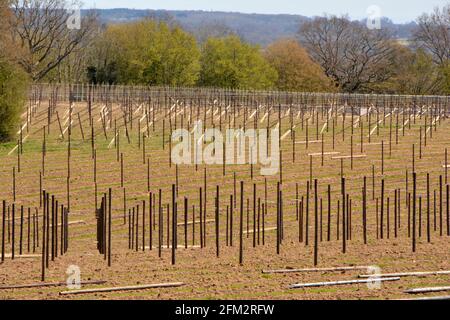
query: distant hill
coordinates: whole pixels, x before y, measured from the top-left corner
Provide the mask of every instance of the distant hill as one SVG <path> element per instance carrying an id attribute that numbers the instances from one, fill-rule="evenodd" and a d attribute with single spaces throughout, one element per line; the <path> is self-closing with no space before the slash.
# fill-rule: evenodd
<path id="1" fill-rule="evenodd" d="M 106 24 L 115 23 L 123 23 L 137 20 L 147 17 L 154 17 L 174 22 L 180 25 L 185 29 L 193 33 L 201 40 L 209 35 L 219 35 L 232 32 L 237 34 L 250 43 L 257 44 L 265 46 L 278 39 L 286 37 L 295 37 L 300 25 L 312 18 L 300 15 L 276 14 L 250 14 L 227 12 L 193 11 L 149 10 L 126 9 L 118 8 L 116 9 L 97 9 L 101 22 Z M 397 39 L 409 39 L 416 24 L 413 22 L 406 24 L 396 24 L 384 17 L 382 25 L 390 30 Z"/>

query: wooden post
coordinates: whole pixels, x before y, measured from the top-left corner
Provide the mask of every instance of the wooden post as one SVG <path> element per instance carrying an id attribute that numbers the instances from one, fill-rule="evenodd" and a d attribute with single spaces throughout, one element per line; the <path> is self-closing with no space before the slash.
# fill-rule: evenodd
<path id="1" fill-rule="evenodd" d="M 305 221 L 305 246 L 308 246 L 309 244 L 309 211 L 310 185 L 309 181 L 307 181 L 307 185 L 306 202 L 306 209 L 305 216 L 306 214 Z"/>
<path id="2" fill-rule="evenodd" d="M 234 199 L 233 195 L 230 195 L 230 203 L 229 212 L 230 216 L 229 225 L 229 245 L 232 246 L 233 246 L 233 225 L 234 207 Z M 247 237 L 248 235 L 248 213 L 247 215 Z"/>
<path id="3" fill-rule="evenodd" d="M 150 160 L 151 159 L 147 158 L 147 192 L 150 192 Z M 151 203 L 150 204 L 151 206 Z"/>
<path id="4" fill-rule="evenodd" d="M 13 202 L 17 201 L 16 200 L 16 174 L 15 167 L 13 167 Z"/>
<path id="5" fill-rule="evenodd" d="M 111 267 L 111 246 L 112 233 L 111 235 L 112 229 L 112 190 L 113 189 L 109 188 L 108 195 L 108 266 Z M 145 210 L 144 212 L 144 217 L 145 215 Z"/>
<path id="6" fill-rule="evenodd" d="M 391 238 L 390 237 L 390 199 L 391 198 L 387 197 L 387 215 L 386 213 L 387 218 L 387 222 L 386 226 L 387 232 L 387 239 Z"/>
<path id="7" fill-rule="evenodd" d="M 314 182 L 314 201 L 315 219 L 315 223 L 314 242 L 314 266 L 317 266 L 318 262 L 318 196 L 317 183 L 317 179 L 315 179 Z"/>
<path id="8" fill-rule="evenodd" d="M 436 233 L 437 229 L 437 201 L 436 203 L 437 195 L 436 190 L 434 190 L 433 195 L 433 212 L 434 218 L 433 229 Z"/>
<path id="9" fill-rule="evenodd" d="M 204 224 L 203 229 L 204 234 L 203 237 L 203 243 L 205 248 L 206 246 L 207 231 L 206 229 L 207 211 L 207 169 L 205 166 L 204 171 L 204 187 L 203 194 L 204 192 L 203 211 L 204 218 L 203 221 Z"/>
<path id="10" fill-rule="evenodd" d="M 417 198 L 416 191 L 416 178 L 417 180 L 416 172 L 413 172 L 413 207 L 412 226 L 412 251 L 415 252 L 416 252 L 416 196 Z"/>
<path id="11" fill-rule="evenodd" d="M 31 226 L 31 210 L 28 206 L 27 215 L 27 251 L 29 254 L 30 250 L 30 244 Z"/>
<path id="12" fill-rule="evenodd" d="M 239 256 L 239 264 L 242 265 L 243 263 L 243 211 L 244 187 L 244 183 L 242 180 L 240 183 L 240 188 L 241 192 L 240 197 L 240 237 Z"/>
<path id="13" fill-rule="evenodd" d="M 447 236 L 450 236 L 450 185 L 447 185 L 446 188 L 446 200 L 447 206 L 446 204 L 447 214 Z"/>
<path id="14" fill-rule="evenodd" d="M 126 190 L 127 189 L 123 188 L 123 223 L 125 226 L 126 222 L 126 212 L 127 208 L 126 201 Z"/>
<path id="15" fill-rule="evenodd" d="M 427 242 L 429 243 L 431 242 L 430 223 L 430 176 L 428 172 L 427 175 Z"/>
<path id="16" fill-rule="evenodd" d="M 64 249 L 65 230 L 66 221 L 65 220 L 65 216 L 64 207 L 61 203 L 61 211 L 60 209 L 61 217 L 61 233 L 60 231 L 61 238 L 60 249 L 60 253 L 61 257 L 63 255 L 65 250 Z"/>
<path id="17" fill-rule="evenodd" d="M 366 191 L 367 187 L 366 180 L 366 176 L 364 176 L 363 181 L 363 205 L 363 236 L 364 244 L 367 244 L 367 195 Z"/>
<path id="18" fill-rule="evenodd" d="M 128 212 L 128 248 L 131 249 L 132 249 L 132 221 L 131 210 L 133 209 L 129 209 Z"/>
<path id="19" fill-rule="evenodd" d="M 22 255 L 23 243 L 23 232 L 24 214 L 24 209 L 22 204 L 21 208 L 20 219 L 20 228 L 19 245 L 19 255 Z"/>
<path id="20" fill-rule="evenodd" d="M 353 135 L 351 135 L 351 141 L 350 139 L 351 143 L 350 141 L 351 145 L 351 170 L 353 170 Z M 353 124 L 352 127 L 353 129 Z"/>
<path id="21" fill-rule="evenodd" d="M 280 252 L 280 232 L 281 228 L 280 227 L 281 223 L 280 218 L 280 182 L 277 182 L 277 223 L 276 232 L 277 230 L 276 236 L 277 234 L 276 241 L 276 251 L 278 255 Z"/>
<path id="22" fill-rule="evenodd" d="M 159 223 L 158 230 L 159 235 L 158 236 L 158 255 L 160 259 L 161 257 L 161 253 L 163 237 L 163 217 L 162 198 L 162 191 L 163 190 L 159 189 L 158 210 L 159 215 L 158 222 Z"/>
<path id="23" fill-rule="evenodd" d="M 408 202 L 407 200 L 408 206 L 408 237 L 411 237 L 411 193 L 408 193 L 407 196 Z"/>
<path id="24" fill-rule="evenodd" d="M 175 265 L 176 261 L 176 251 L 177 241 L 176 236 L 177 232 L 176 205 L 176 188 L 175 184 L 172 184 L 172 257 L 171 261 L 172 265 Z"/>
<path id="25" fill-rule="evenodd" d="M 257 247 L 256 246 L 256 184 L 253 184 L 253 248 Z"/>
<path id="26" fill-rule="evenodd" d="M 152 211 L 153 195 L 151 191 L 149 194 L 149 248 L 150 252 L 152 250 L 153 240 L 153 213 Z"/>
<path id="27" fill-rule="evenodd" d="M 200 204 L 199 202 L 200 218 L 200 222 L 199 220 L 200 226 L 200 247 L 203 248 L 203 211 L 203 206 L 202 201 L 203 203 L 203 198 L 202 187 L 200 187 L 199 191 L 199 198 Z"/>
<path id="28" fill-rule="evenodd" d="M 342 252 L 345 253 L 346 253 L 346 206 L 346 201 L 345 182 L 345 177 L 342 177 L 341 179 L 341 183 L 342 203 Z"/>
<path id="29" fill-rule="evenodd" d="M 38 233 L 38 210 L 39 209 L 35 208 L 36 213 L 33 213 L 33 253 L 37 252 L 36 251 L 36 246 L 40 246 L 38 245 L 38 241 L 39 241 L 37 237 Z"/>
<path id="30" fill-rule="evenodd" d="M 123 153 L 121 153 L 120 156 L 120 165 L 121 181 L 121 186 L 123 189 L 124 185 L 124 166 Z"/>
<path id="31" fill-rule="evenodd" d="M 13 202 L 12 207 L 12 233 L 11 250 L 11 259 L 14 260 L 15 256 L 15 205 Z"/>
<path id="32" fill-rule="evenodd" d="M 266 207 L 264 203 L 262 205 L 262 244 L 264 247 L 265 243 L 265 223 Z"/>
<path id="33" fill-rule="evenodd" d="M 331 185 L 328 185 L 327 193 L 328 199 L 327 203 L 328 207 L 328 211 L 327 228 L 327 241 L 329 242 L 331 239 Z"/>
<path id="34" fill-rule="evenodd" d="M 195 223 L 196 225 L 195 216 L 195 205 L 192 205 L 192 222 L 193 220 L 192 227 L 192 246 L 196 245 L 195 244 Z"/>
<path id="35" fill-rule="evenodd" d="M 45 281 L 45 277 L 46 257 L 46 209 L 48 204 L 47 199 L 46 191 L 44 190 L 42 191 L 43 195 L 43 220 L 42 241 L 42 259 L 41 268 L 41 281 Z"/>
<path id="36" fill-rule="evenodd" d="M 216 202 L 215 215 L 216 233 L 216 256 L 219 257 L 219 229 L 220 225 L 219 218 L 219 187 L 217 184 L 216 189 Z"/>
<path id="37" fill-rule="evenodd" d="M 395 189 L 394 196 L 394 237 L 397 238 L 398 234 L 397 235 L 398 221 L 398 212 L 397 208 L 398 196 L 398 191 L 399 190 Z"/>
<path id="38" fill-rule="evenodd" d="M 439 178 L 439 194 L 440 192 L 439 201 L 439 223 L 440 235 L 442 238 L 443 234 L 443 227 L 442 223 L 443 211 L 443 184 L 442 175 L 440 175 Z"/>
<path id="39" fill-rule="evenodd" d="M 188 218 L 188 199 L 186 196 L 184 199 L 184 231 L 185 249 L 189 248 L 188 247 L 188 226 L 187 222 Z"/>
<path id="40" fill-rule="evenodd" d="M 258 247 L 260 244 L 260 226 L 261 210 L 261 198 L 258 198 L 258 207 L 257 224 L 257 241 Z"/>
<path id="41" fill-rule="evenodd" d="M 380 209 L 380 238 L 383 239 L 384 237 L 384 196 L 385 182 L 383 178 L 382 181 L 381 190 Z"/>
<path id="42" fill-rule="evenodd" d="M 55 235 L 56 225 L 56 213 L 57 203 L 55 200 L 55 198 L 53 194 L 52 196 L 52 208 L 51 213 L 52 215 L 51 220 L 52 218 L 51 235 L 51 239 L 52 237 L 51 244 L 52 248 L 51 253 L 51 261 L 54 261 L 55 257 L 55 251 L 56 239 Z"/>
<path id="43" fill-rule="evenodd" d="M 142 202 L 142 237 L 142 251 L 145 252 L 145 239 L 146 229 L 145 231 L 146 224 L 145 220 L 146 214 L 146 202 L 144 199 Z"/>
<path id="44" fill-rule="evenodd" d="M 3 200 L 2 205 L 2 238 L 1 251 L 1 261 L 3 264 L 5 257 L 5 230 L 6 212 L 6 202 L 7 201 Z"/>
<path id="45" fill-rule="evenodd" d="M 300 220 L 299 219 L 299 196 L 298 183 L 296 183 L 295 190 L 295 194 L 296 194 L 295 198 L 296 208 L 296 221 Z"/>
<path id="46" fill-rule="evenodd" d="M 138 252 L 139 248 L 139 214 L 140 210 L 139 209 L 139 205 L 136 206 L 135 224 L 135 251 Z"/>

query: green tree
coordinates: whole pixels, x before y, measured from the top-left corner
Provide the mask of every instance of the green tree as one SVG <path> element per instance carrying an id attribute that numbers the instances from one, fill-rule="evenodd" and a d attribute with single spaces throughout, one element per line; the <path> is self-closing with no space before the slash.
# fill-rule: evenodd
<path id="1" fill-rule="evenodd" d="M 433 63 L 432 56 L 422 49 L 412 50 L 406 47 L 399 45 L 394 45 L 395 52 L 392 67 L 392 77 L 388 80 L 372 87 L 374 91 L 379 93 L 398 94 L 426 95 L 441 94 L 443 89 L 444 79 L 443 74 L 437 65 Z"/>
<path id="2" fill-rule="evenodd" d="M 14 136 L 14 132 L 18 130 L 20 121 L 20 115 L 26 101 L 27 83 L 27 76 L 20 68 L 0 56 L 0 142 L 10 141 Z"/>
<path id="3" fill-rule="evenodd" d="M 158 84 L 191 86 L 195 84 L 198 78 L 200 69 L 199 59 L 200 55 L 195 38 L 178 27 L 170 28 L 166 23 L 159 23 L 157 33 L 150 49 L 148 59 L 143 74 L 144 82 L 151 85 L 158 85 Z"/>
<path id="4" fill-rule="evenodd" d="M 15 46 L 11 38 L 10 26 L 7 20 L 11 17 L 11 12 L 9 8 L 9 1 L 0 0 L 0 142 L 4 142 L 14 138 L 14 133 L 18 130 L 20 123 L 20 115 L 25 102 L 28 85 L 28 80 L 27 76 L 17 64 L 17 60 L 21 53 L 20 49 Z"/>
<path id="5" fill-rule="evenodd" d="M 276 83 L 277 89 L 285 91 L 322 92 L 335 90 L 331 80 L 325 74 L 319 65 L 312 61 L 305 49 L 294 39 L 283 39 L 271 44 L 266 50 L 265 55 L 270 64 L 277 70 L 279 78 Z"/>
<path id="6" fill-rule="evenodd" d="M 199 61 L 200 54 L 194 37 L 177 26 L 170 26 L 164 22 L 158 22 L 150 19 L 146 19 L 137 22 L 126 24 L 111 25 L 97 40 L 92 50 L 89 77 L 99 82 L 135 84 L 186 86 L 194 85 L 198 78 L 200 68 Z"/>
<path id="7" fill-rule="evenodd" d="M 274 87 L 278 76 L 276 71 L 264 58 L 258 46 L 254 46 L 243 42 L 236 36 L 230 36 L 222 38 L 209 38 L 204 45 L 200 61 L 201 65 L 201 69 L 199 85 L 206 86 L 248 89 L 266 89 Z"/>
<path id="8" fill-rule="evenodd" d="M 446 95 L 450 95 L 450 62 L 448 62 L 444 64 L 444 65 L 440 67 L 440 71 L 443 79 L 442 90 L 442 94 Z"/>

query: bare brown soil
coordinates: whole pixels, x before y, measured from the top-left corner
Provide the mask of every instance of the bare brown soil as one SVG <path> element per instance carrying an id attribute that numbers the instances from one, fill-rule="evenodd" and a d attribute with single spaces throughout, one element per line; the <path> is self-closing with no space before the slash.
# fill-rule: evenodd
<path id="1" fill-rule="evenodd" d="M 177 248 L 175 266 L 171 265 L 171 250 L 164 248 L 160 259 L 156 249 L 136 252 L 128 249 L 128 225 L 123 222 L 123 190 L 120 186 L 120 167 L 114 146 L 107 148 L 113 136 L 113 129 L 109 129 L 105 138 L 99 117 L 100 104 L 95 106 L 95 121 L 99 198 L 109 187 L 113 188 L 112 268 L 96 250 L 95 199 L 87 113 L 82 116 L 86 140 L 82 141 L 77 119 L 73 123 L 70 188 L 70 221 L 83 221 L 69 227 L 70 247 L 67 255 L 54 259 L 46 273 L 46 282 L 66 281 L 68 265 L 80 266 L 82 280 L 107 280 L 106 287 L 167 282 L 185 282 L 183 287 L 129 292 L 106 293 L 74 296 L 60 296 L 63 287 L 0 290 L 0 299 L 389 299 L 410 298 L 402 291 L 410 288 L 449 285 L 450 275 L 403 278 L 399 281 L 384 283 L 379 290 L 369 289 L 365 284 L 303 289 L 288 289 L 289 284 L 355 279 L 362 271 L 274 274 L 262 274 L 262 269 L 299 268 L 313 268 L 314 200 L 311 195 L 309 222 L 309 245 L 299 241 L 299 225 L 296 217 L 295 190 L 298 183 L 300 198 L 306 195 L 306 183 L 310 178 L 310 153 L 321 153 L 321 143 L 296 144 L 296 159 L 293 163 L 291 134 L 282 141 L 283 159 L 283 186 L 284 238 L 280 254 L 276 254 L 276 230 L 266 230 L 265 245 L 260 244 L 253 248 L 253 234 L 244 234 L 244 264 L 239 266 L 239 200 L 234 212 L 233 247 L 226 245 L 226 207 L 233 192 L 233 173 L 245 183 L 244 230 L 253 229 L 253 183 L 257 184 L 257 195 L 264 203 L 264 178 L 259 173 L 259 166 L 255 166 L 252 181 L 249 165 L 226 166 L 226 176 L 222 175 L 222 165 L 207 166 L 207 219 L 214 219 L 214 200 L 216 185 L 220 185 L 220 256 L 216 257 L 214 222 L 207 224 L 206 248 Z M 436 229 L 434 221 L 433 190 L 439 195 L 439 175 L 443 176 L 445 185 L 444 150 L 450 147 L 450 122 L 444 118 L 428 133 L 426 147 L 422 138 L 422 158 L 419 157 L 419 131 L 424 132 L 425 116 L 417 116 L 415 123 L 406 126 L 404 137 L 400 128 L 398 145 L 395 140 L 395 119 L 393 125 L 391 148 L 389 142 L 389 116 L 378 132 L 373 133 L 368 145 L 368 120 L 363 116 L 364 147 L 361 153 L 359 124 L 353 128 L 353 154 L 368 156 L 353 159 L 353 170 L 349 158 L 343 160 L 343 169 L 352 203 L 352 238 L 347 243 L 347 253 L 342 253 L 342 237 L 337 241 L 337 202 L 340 198 L 341 161 L 332 157 L 350 155 L 351 117 L 346 117 L 345 141 L 342 137 L 342 116 L 337 119 L 334 150 L 332 144 L 332 131 L 325 132 L 324 152 L 341 152 L 336 155 L 325 155 L 323 167 L 320 156 L 313 156 L 312 179 L 318 179 L 319 195 L 323 202 L 322 239 L 319 243 L 318 267 L 347 266 L 379 266 L 383 273 L 418 271 L 450 270 L 450 245 L 446 222 L 446 203 L 444 198 L 442 237 L 440 233 L 438 201 Z M 16 179 L 16 206 L 39 208 L 39 174 L 42 164 L 42 127 L 47 120 L 44 109 L 33 121 L 21 160 L 21 170 Z M 137 125 L 140 114 L 136 117 L 129 145 L 122 129 L 120 135 L 121 150 L 124 154 L 124 175 L 128 209 L 148 199 L 147 184 L 147 165 L 143 163 L 142 150 L 138 148 Z M 175 183 L 175 165 L 169 165 L 169 144 L 162 150 L 162 122 L 160 114 L 155 129 L 146 140 L 146 155 L 150 160 L 150 190 L 156 194 L 161 187 L 163 194 L 163 204 L 171 203 L 171 185 Z M 54 118 L 48 139 L 43 188 L 66 204 L 67 140 L 59 139 L 58 124 Z M 195 245 L 199 245 L 199 188 L 203 186 L 204 165 L 200 165 L 197 172 L 194 166 L 179 166 L 179 224 L 184 222 L 182 199 L 188 196 L 190 209 L 188 219 L 192 222 L 192 205 L 196 205 Z M 418 175 L 418 196 L 422 197 L 422 225 L 416 253 L 411 252 L 412 241 L 408 234 L 408 212 L 405 200 L 406 188 L 405 176 L 408 169 L 410 193 L 412 189 L 412 147 L 415 143 L 415 170 Z M 41 258 L 7 260 L 0 267 L 0 285 L 24 284 L 40 282 Z M 0 146 L 0 198 L 12 203 L 12 167 L 17 165 L 17 153 L 7 154 L 15 145 Z M 375 197 L 380 198 L 381 179 L 385 179 L 386 186 L 385 195 L 391 200 L 389 239 L 387 239 L 387 221 L 384 221 L 384 239 L 377 238 L 376 201 L 372 199 L 372 165 L 375 165 Z M 268 186 L 266 228 L 276 227 L 276 185 L 279 175 L 267 177 Z M 363 244 L 361 192 L 363 176 L 367 176 L 368 210 L 368 245 Z M 394 235 L 393 208 L 394 189 L 401 189 L 401 219 L 397 239 Z M 431 178 L 431 242 L 427 243 L 426 173 Z M 327 240 L 327 184 L 332 187 L 331 242 Z M 306 140 L 306 127 L 302 127 L 299 119 L 294 117 L 297 143 Z M 316 125 L 310 119 L 308 139 L 316 141 Z M 184 226 L 178 226 L 178 243 L 184 245 Z M 384 144 L 384 174 L 381 173 L 381 140 Z M 289 128 L 289 118 L 284 118 L 281 132 L 282 136 Z M 68 104 L 60 104 L 57 109 L 62 117 Z M 188 225 L 188 243 L 192 245 L 192 225 Z M 76 112 L 84 112 L 86 104 L 76 104 Z M 247 198 L 250 204 L 249 226 L 247 226 Z M 16 224 L 16 255 L 18 251 L 18 228 Z M 325 118 L 319 118 L 319 131 L 325 122 Z M 164 244 L 168 241 L 164 224 Z M 156 228 L 153 245 L 157 245 Z M 12 249 L 7 241 L 7 254 Z M 24 240 L 24 253 L 28 253 Z M 40 245 L 35 254 L 40 254 Z"/>

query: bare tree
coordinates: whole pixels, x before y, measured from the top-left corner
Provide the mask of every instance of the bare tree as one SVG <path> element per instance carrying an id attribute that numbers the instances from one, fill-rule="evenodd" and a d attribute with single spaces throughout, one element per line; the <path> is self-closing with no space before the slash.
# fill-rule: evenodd
<path id="1" fill-rule="evenodd" d="M 69 9 L 69 3 L 65 0 L 12 0 L 12 5 L 13 15 L 11 20 L 13 36 L 14 41 L 20 45 L 28 53 L 19 58 L 19 62 L 34 81 L 39 81 L 55 68 L 75 50 L 79 48 L 81 43 L 90 36 L 95 28 L 95 14 L 89 14 L 81 19 L 80 29 L 72 29 L 68 27 L 68 23 L 72 17 L 73 13 Z M 74 6 L 74 1 L 70 3 Z"/>
<path id="2" fill-rule="evenodd" d="M 420 46 L 432 53 L 434 62 L 440 65 L 444 64 L 450 60 L 450 4 L 441 9 L 435 8 L 433 13 L 429 14 L 424 14 L 417 19 L 418 25 L 415 35 L 415 39 Z"/>
<path id="3" fill-rule="evenodd" d="M 347 92 L 351 92 L 368 89 L 371 84 L 378 83 L 387 80 L 391 75 L 391 69 L 393 50 L 389 35 L 383 30 L 370 30 L 358 22 L 351 21 L 346 17 L 327 16 L 325 17 L 318 17 L 309 22 L 303 24 L 300 30 L 300 39 L 313 59 L 322 66 L 326 75 L 334 81 L 336 86 Z"/>

